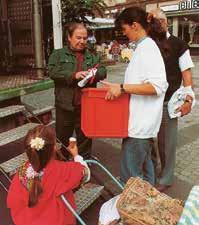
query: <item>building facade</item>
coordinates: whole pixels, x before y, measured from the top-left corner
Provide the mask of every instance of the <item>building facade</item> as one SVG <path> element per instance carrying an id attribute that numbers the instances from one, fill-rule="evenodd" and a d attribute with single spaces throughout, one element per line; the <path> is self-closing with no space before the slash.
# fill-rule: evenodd
<path id="1" fill-rule="evenodd" d="M 171 0 L 167 1 L 163 0 L 106 0 L 106 3 L 108 6 L 105 12 L 106 17 L 110 18 L 114 18 L 119 12 L 128 7 L 135 6 L 139 6 L 149 11 L 155 8 L 160 7 L 166 14 L 168 18 L 169 25 L 169 29 L 172 34 L 180 38 L 189 44 L 191 51 L 192 55 L 199 54 L 199 0 Z M 122 33 L 118 33 L 120 38 L 121 34 Z M 117 38 L 117 31 L 116 36 Z"/>
<path id="2" fill-rule="evenodd" d="M 172 34 L 180 38 L 189 44 L 191 51 L 193 55 L 197 54 L 198 56 L 199 52 L 199 1 L 195 0 L 175 0 L 171 1 L 164 1 L 154 2 L 149 1 L 146 5 L 146 10 L 149 11 L 155 8 L 160 7 L 166 14 L 168 18 L 169 29 Z"/>

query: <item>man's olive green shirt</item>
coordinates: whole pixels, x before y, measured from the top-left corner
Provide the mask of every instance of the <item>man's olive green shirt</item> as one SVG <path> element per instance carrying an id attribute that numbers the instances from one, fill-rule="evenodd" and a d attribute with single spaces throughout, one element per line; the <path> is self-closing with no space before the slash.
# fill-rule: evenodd
<path id="1" fill-rule="evenodd" d="M 53 51 L 49 58 L 48 66 L 50 78 L 54 80 L 55 86 L 55 106 L 61 107 L 63 109 L 69 110 L 73 110 L 74 105 L 73 107 L 72 103 L 73 99 L 74 91 L 77 87 L 78 80 L 74 79 L 74 73 L 77 72 L 77 64 L 76 55 L 66 46 L 61 49 L 57 49 Z M 84 55 L 84 62 L 83 60 L 82 70 L 85 71 L 100 63 L 100 59 L 98 55 L 92 54 L 89 50 L 85 50 Z M 84 87 L 96 87 L 97 82 L 106 78 L 106 70 L 104 66 L 99 65 L 97 71 L 93 84 L 88 84 Z"/>

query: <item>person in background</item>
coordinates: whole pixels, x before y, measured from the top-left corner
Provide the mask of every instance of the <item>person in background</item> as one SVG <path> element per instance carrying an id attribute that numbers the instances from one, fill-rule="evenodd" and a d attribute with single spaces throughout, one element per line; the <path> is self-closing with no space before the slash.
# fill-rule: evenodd
<path id="1" fill-rule="evenodd" d="M 60 161 L 56 159 L 56 135 L 53 128 L 42 125 L 39 125 L 28 132 L 24 141 L 25 149 L 29 160 L 21 166 L 13 179 L 8 192 L 7 201 L 7 207 L 11 209 L 11 214 L 14 224 L 19 225 L 64 225 L 76 225 L 76 220 L 71 212 L 66 207 L 60 198 L 63 193 L 74 209 L 76 207 L 72 190 L 79 186 L 82 181 L 86 179 L 87 182 L 90 174 L 86 163 L 81 156 L 78 155 L 77 145 L 68 145 L 68 150 L 72 155 L 75 161 L 67 162 Z"/>
<path id="2" fill-rule="evenodd" d="M 164 104 L 163 115 L 160 130 L 158 134 L 158 149 L 160 158 L 161 166 L 161 171 L 157 186 L 156 186 L 159 191 L 163 191 L 172 185 L 173 181 L 176 154 L 177 136 L 177 131 L 178 119 L 176 118 L 170 119 L 168 112 L 168 103 L 172 96 L 175 91 L 180 88 L 181 82 L 184 87 L 192 87 L 193 85 L 191 69 L 194 66 L 190 54 L 189 47 L 185 42 L 169 33 L 168 28 L 167 18 L 165 14 L 162 10 L 158 8 L 158 9 L 151 11 L 154 17 L 159 20 L 163 28 L 167 34 L 168 43 L 170 51 L 170 55 L 164 59 L 165 64 L 167 80 L 169 84 L 164 100 Z M 193 99 L 192 96 L 187 95 L 184 103 L 178 110 L 178 112 L 181 112 L 181 116 L 188 115 L 191 111 L 192 103 Z"/>
<path id="3" fill-rule="evenodd" d="M 131 177 L 139 176 L 154 185 L 154 167 L 151 158 L 152 138 L 157 136 L 161 121 L 164 96 L 168 86 L 166 79 L 166 75 L 164 63 L 160 50 L 167 55 L 167 48 L 164 42 L 166 39 L 166 32 L 162 31 L 159 21 L 154 18 L 149 16 L 144 10 L 138 7 L 124 9 L 115 21 L 116 27 L 122 28 L 123 34 L 127 36 L 129 40 L 135 42 L 136 48 L 129 64 L 126 70 L 123 84 L 119 84 L 102 81 L 102 83 L 108 87 L 108 91 L 106 95 L 106 100 L 113 100 L 124 93 L 130 94 L 129 111 L 128 136 L 127 138 L 123 139 L 122 147 L 121 172 L 121 179 L 124 183 Z"/>
<path id="4" fill-rule="evenodd" d="M 115 61 L 119 61 L 120 51 L 121 53 L 120 44 L 115 40 L 113 40 L 113 42 L 111 46 L 110 52 L 112 55 L 113 60 Z"/>
<path id="5" fill-rule="evenodd" d="M 82 88 L 78 87 L 78 82 L 87 76 L 88 70 L 92 68 L 97 65 L 97 72 L 94 78 L 89 81 L 85 87 L 96 87 L 98 81 L 103 80 L 106 76 L 106 69 L 100 64 L 100 60 L 99 56 L 90 52 L 87 48 L 87 30 L 83 23 L 70 23 L 67 28 L 68 35 L 67 36 L 67 46 L 65 46 L 61 49 L 54 50 L 49 59 L 49 65 L 48 63 L 50 77 L 54 80 L 55 86 L 55 96 L 56 118 L 56 131 L 58 139 L 63 143 L 69 144 L 65 142 L 73 135 L 74 129 L 76 134 L 78 147 L 80 154 L 86 158 L 91 157 L 92 139 L 86 137 L 82 131 L 80 126 L 81 122 L 81 100 Z M 66 157 L 69 156 L 64 152 Z"/>
<path id="6" fill-rule="evenodd" d="M 90 31 L 89 33 L 88 40 L 88 45 L 90 45 L 90 49 L 95 49 L 96 39 L 94 33 L 94 31 Z"/>

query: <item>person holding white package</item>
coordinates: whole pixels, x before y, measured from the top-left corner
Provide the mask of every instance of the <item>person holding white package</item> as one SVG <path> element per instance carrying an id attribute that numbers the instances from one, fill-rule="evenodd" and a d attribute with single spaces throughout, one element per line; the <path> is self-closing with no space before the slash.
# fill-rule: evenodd
<path id="1" fill-rule="evenodd" d="M 169 57 L 164 59 L 167 79 L 169 86 L 166 93 L 164 101 L 163 116 L 160 128 L 158 135 L 158 149 L 160 157 L 161 167 L 161 171 L 159 179 L 157 183 L 156 187 L 159 191 L 163 191 L 172 185 L 173 181 L 174 172 L 175 164 L 175 160 L 177 141 L 177 131 L 178 121 L 177 117 L 186 115 L 190 113 L 193 105 L 194 97 L 194 93 L 192 89 L 193 85 L 192 77 L 191 68 L 194 67 L 190 54 L 189 47 L 185 42 L 178 38 L 172 35 L 168 31 L 168 27 L 167 18 L 165 14 L 162 10 L 158 8 L 158 9 L 151 11 L 152 15 L 159 20 L 161 24 L 163 29 L 167 32 L 167 37 L 170 53 Z M 179 90 L 182 82 L 183 87 Z"/>

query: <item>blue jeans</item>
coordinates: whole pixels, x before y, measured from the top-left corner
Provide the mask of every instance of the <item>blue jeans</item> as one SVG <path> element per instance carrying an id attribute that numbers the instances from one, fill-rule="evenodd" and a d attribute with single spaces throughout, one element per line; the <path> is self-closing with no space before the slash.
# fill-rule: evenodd
<path id="1" fill-rule="evenodd" d="M 151 158 L 152 142 L 150 138 L 148 139 L 144 139 L 132 138 L 128 137 L 128 138 L 123 139 L 122 148 L 123 154 L 122 152 L 121 169 L 121 180 L 126 183 L 129 178 L 132 177 L 137 177 L 137 176 L 147 181 L 153 185 L 154 185 L 155 180 L 154 167 Z"/>

